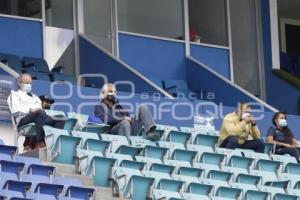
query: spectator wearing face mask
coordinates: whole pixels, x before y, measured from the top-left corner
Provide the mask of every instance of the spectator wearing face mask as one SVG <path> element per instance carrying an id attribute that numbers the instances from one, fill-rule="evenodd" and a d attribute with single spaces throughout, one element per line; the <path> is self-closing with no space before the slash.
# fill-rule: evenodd
<path id="1" fill-rule="evenodd" d="M 116 98 L 116 87 L 112 84 L 105 84 L 102 89 L 100 95 L 100 105 L 95 105 L 95 116 L 99 117 L 102 121 L 110 126 L 110 132 L 111 134 L 127 136 L 128 138 L 130 135 L 134 135 L 139 134 L 143 126 L 146 133 L 146 138 L 152 140 L 158 140 L 160 136 L 155 130 L 156 128 L 155 123 L 152 116 L 150 112 L 146 106 L 139 106 L 137 114 L 135 117 L 130 117 L 128 112 L 121 106 Z"/>
<path id="2" fill-rule="evenodd" d="M 255 118 L 251 114 L 251 106 L 247 103 L 239 103 L 237 111 L 227 114 L 224 118 L 220 133 L 219 142 L 220 147 L 224 148 L 233 149 L 238 148 L 247 149 L 251 149 L 257 152 L 264 153 L 264 143 L 260 139 L 260 132 L 256 124 Z M 253 139 L 247 139 L 250 135 Z"/>
<path id="3" fill-rule="evenodd" d="M 39 97 L 32 93 L 32 80 L 30 74 L 22 74 L 18 77 L 19 91 L 11 91 L 7 101 L 11 112 L 15 119 L 16 123 L 18 127 L 26 125 L 31 123 L 35 123 L 36 131 L 36 137 L 26 137 L 23 145 L 25 150 L 36 149 L 46 147 L 44 139 L 45 136 L 43 128 L 44 125 L 49 125 L 58 128 L 63 128 L 65 122 L 60 120 L 59 121 L 55 120 L 48 116 L 46 114 L 42 107 L 42 103 Z"/>
<path id="4" fill-rule="evenodd" d="M 272 119 L 272 121 L 273 125 L 268 129 L 267 137 L 267 141 L 276 145 L 275 152 L 275 153 L 280 155 L 287 154 L 288 154 L 296 158 L 297 162 L 300 163 L 300 152 L 298 148 L 298 144 L 291 131 L 288 127 L 287 125 L 286 114 L 283 112 L 278 112 L 276 113 L 275 113 Z"/>

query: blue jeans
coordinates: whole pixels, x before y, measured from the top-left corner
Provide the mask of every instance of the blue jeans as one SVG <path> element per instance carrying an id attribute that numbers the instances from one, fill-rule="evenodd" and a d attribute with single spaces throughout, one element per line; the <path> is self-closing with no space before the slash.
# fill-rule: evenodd
<path id="1" fill-rule="evenodd" d="M 279 147 L 277 147 L 275 151 L 275 153 L 281 155 L 288 154 L 296 158 L 297 162 L 300 163 L 300 150 L 297 148 L 280 147 Z"/>
<path id="2" fill-rule="evenodd" d="M 138 108 L 138 112 L 136 117 L 132 118 L 130 123 L 128 120 L 123 120 L 121 121 L 111 129 L 110 133 L 113 134 L 117 135 L 121 135 L 129 137 L 131 135 L 138 135 L 141 131 L 144 126 L 146 133 L 150 131 L 155 127 L 155 123 L 153 119 L 152 115 L 147 106 L 143 105 Z"/>
<path id="3" fill-rule="evenodd" d="M 219 146 L 223 148 L 233 149 L 237 148 L 246 149 L 250 149 L 255 151 L 256 152 L 260 153 L 264 153 L 264 143 L 259 139 L 250 140 L 246 140 L 243 144 L 239 144 L 238 141 L 238 136 L 229 136 L 222 142 L 223 143 Z"/>

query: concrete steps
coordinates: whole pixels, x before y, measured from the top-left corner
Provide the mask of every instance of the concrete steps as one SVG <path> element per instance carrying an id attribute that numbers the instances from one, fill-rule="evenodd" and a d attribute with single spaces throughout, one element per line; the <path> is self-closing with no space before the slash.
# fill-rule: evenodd
<path id="1" fill-rule="evenodd" d="M 56 175 L 66 177 L 78 179 L 82 182 L 83 186 L 87 187 L 94 188 L 96 192 L 96 200 L 117 200 L 121 198 L 116 198 L 112 196 L 112 188 L 108 187 L 97 187 L 93 185 L 93 177 L 89 176 L 85 176 L 78 174 L 76 174 L 75 169 L 75 165 L 72 165 L 57 163 L 47 161 L 47 152 L 46 148 L 44 149 L 36 150 L 32 150 L 21 154 L 19 154 L 23 156 L 39 158 L 39 160 L 41 160 L 44 165 L 47 165 L 56 167 Z"/>

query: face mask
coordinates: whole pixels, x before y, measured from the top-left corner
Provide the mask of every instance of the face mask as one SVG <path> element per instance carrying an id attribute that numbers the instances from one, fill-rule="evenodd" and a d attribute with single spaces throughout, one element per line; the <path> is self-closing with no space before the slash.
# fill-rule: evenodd
<path id="1" fill-rule="evenodd" d="M 279 119 L 279 126 L 282 127 L 286 127 L 287 125 L 287 120 L 285 119 Z"/>
<path id="2" fill-rule="evenodd" d="M 249 115 L 250 117 L 250 113 L 246 112 L 247 113 L 242 113 L 242 118 L 241 116 L 242 120 L 245 120 Z"/>
<path id="3" fill-rule="evenodd" d="M 27 93 L 31 93 L 32 89 L 32 85 L 30 84 L 23 84 L 23 89 L 21 89 Z"/>
<path id="4" fill-rule="evenodd" d="M 115 93 L 108 93 L 107 98 L 108 100 L 112 102 L 116 102 L 116 97 Z"/>

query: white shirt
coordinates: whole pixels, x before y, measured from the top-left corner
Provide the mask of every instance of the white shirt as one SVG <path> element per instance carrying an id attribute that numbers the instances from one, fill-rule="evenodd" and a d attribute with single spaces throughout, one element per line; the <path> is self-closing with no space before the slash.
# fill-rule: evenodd
<path id="1" fill-rule="evenodd" d="M 32 94 L 32 96 L 28 95 L 25 91 L 21 90 L 15 91 L 12 90 L 7 100 L 11 113 L 14 114 L 18 112 L 19 112 L 27 114 L 30 112 L 30 109 L 41 109 L 42 107 L 41 101 L 37 95 Z"/>

